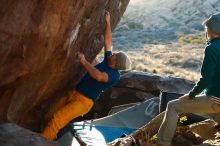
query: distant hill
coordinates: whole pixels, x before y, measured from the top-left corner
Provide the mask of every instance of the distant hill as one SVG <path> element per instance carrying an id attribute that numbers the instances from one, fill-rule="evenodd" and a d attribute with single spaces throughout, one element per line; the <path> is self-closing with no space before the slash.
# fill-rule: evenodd
<path id="1" fill-rule="evenodd" d="M 203 27 L 201 23 L 212 14 L 220 11 L 220 0 L 131 0 L 129 5 L 120 23 L 116 29 L 113 35 L 114 39 L 113 40 L 116 46 L 114 47 L 121 49 L 137 49 L 143 47 L 144 43 L 145 44 L 169 43 L 175 42 L 180 36 L 189 34 L 196 35 L 203 35 Z"/>

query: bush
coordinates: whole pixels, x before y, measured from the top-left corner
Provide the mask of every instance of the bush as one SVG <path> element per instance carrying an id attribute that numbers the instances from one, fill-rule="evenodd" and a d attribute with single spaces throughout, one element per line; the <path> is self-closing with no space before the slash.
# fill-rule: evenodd
<path id="1" fill-rule="evenodd" d="M 203 44 L 207 41 L 206 40 L 204 37 L 198 36 L 186 36 L 188 35 L 179 37 L 178 42 L 182 44 L 189 43 Z"/>
<path id="2" fill-rule="evenodd" d="M 143 27 L 144 29 L 143 24 L 135 22 L 131 22 L 129 23 L 128 24 L 128 28 L 131 29 L 143 29 Z"/>

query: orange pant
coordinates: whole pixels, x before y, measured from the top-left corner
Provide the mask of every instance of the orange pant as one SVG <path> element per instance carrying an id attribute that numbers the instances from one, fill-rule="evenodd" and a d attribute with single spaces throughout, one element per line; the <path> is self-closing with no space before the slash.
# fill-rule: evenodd
<path id="1" fill-rule="evenodd" d="M 57 134 L 61 128 L 62 128 L 66 125 L 73 119 L 79 116 L 83 116 L 85 114 L 89 112 L 93 105 L 94 104 L 92 100 L 86 97 L 77 91 L 75 90 L 71 92 L 67 96 L 60 98 L 60 99 L 46 115 L 45 117 L 46 121 L 49 117 L 49 121 L 47 125 L 41 134 L 48 139 L 53 140 L 55 139 Z"/>

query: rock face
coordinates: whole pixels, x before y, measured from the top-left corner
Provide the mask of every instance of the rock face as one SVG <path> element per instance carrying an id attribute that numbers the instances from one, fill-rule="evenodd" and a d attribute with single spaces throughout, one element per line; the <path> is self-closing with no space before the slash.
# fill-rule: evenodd
<path id="1" fill-rule="evenodd" d="M 59 97 L 74 86 L 83 75 L 84 71 L 77 61 L 76 56 L 77 51 L 83 52 L 88 60 L 91 62 L 100 51 L 103 45 L 104 19 L 104 13 L 107 9 L 112 15 L 111 20 L 113 30 L 118 23 L 128 4 L 129 0 L 64 0 L 66 1 L 52 0 L 43 1 L 37 0 L 22 0 L 18 1 L 8 0 L 2 0 L 0 6 L 0 122 L 13 122 L 19 125 L 33 130 L 37 129 L 43 109 L 50 103 L 53 98 Z"/>
<path id="2" fill-rule="evenodd" d="M 195 84 L 191 81 L 180 78 L 169 76 L 161 76 L 159 75 L 142 72 L 132 71 L 133 72 L 128 72 L 122 75 L 120 82 L 115 86 L 119 87 L 123 87 L 132 88 L 147 92 L 153 92 L 162 90 L 164 91 L 176 93 L 183 94 L 187 93 L 194 85 Z"/>
<path id="3" fill-rule="evenodd" d="M 36 133 L 32 132 L 29 130 L 22 128 L 15 124 L 9 123 L 5 124 L 1 124 L 0 127 L 0 145 L 3 146 L 59 146 L 59 144 L 58 142 L 54 142 L 50 141 Z"/>

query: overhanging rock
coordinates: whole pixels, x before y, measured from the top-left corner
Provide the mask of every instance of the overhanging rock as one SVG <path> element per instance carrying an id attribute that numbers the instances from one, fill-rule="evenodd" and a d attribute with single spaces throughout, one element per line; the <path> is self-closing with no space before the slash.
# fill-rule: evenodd
<path id="1" fill-rule="evenodd" d="M 126 8 L 128 4 L 129 0 L 67 0 L 63 1 L 59 0 L 48 0 L 44 1 L 38 0 L 21 0 L 17 1 L 11 0 L 2 0 L 0 6 L 0 122 L 12 122 L 24 127 L 34 130 L 38 129 L 39 122 L 41 118 L 43 109 L 48 106 L 52 99 L 62 96 L 67 91 L 75 86 L 82 76 L 84 72 L 76 58 L 76 52 L 83 52 L 88 60 L 92 62 L 103 46 L 104 18 L 105 9 L 111 13 L 111 18 L 112 28 L 115 28 Z"/>

